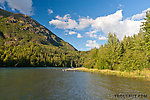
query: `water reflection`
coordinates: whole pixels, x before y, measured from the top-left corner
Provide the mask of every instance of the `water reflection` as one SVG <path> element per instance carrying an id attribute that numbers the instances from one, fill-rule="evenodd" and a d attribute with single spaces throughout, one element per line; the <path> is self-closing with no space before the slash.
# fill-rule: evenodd
<path id="1" fill-rule="evenodd" d="M 137 92 L 148 94 L 146 95 L 150 96 L 150 82 L 143 81 L 139 80 L 124 78 L 120 78 L 113 76 L 109 76 L 105 75 L 88 73 L 84 72 L 62 72 L 61 69 L 52 68 L 24 68 L 22 69 L 18 68 L 12 69 L 14 68 L 2 68 L 4 69 L 0 69 L 0 100 L 52 100 L 105 100 L 109 99 L 113 100 L 117 99 L 113 96 L 122 92 L 139 93 Z"/>

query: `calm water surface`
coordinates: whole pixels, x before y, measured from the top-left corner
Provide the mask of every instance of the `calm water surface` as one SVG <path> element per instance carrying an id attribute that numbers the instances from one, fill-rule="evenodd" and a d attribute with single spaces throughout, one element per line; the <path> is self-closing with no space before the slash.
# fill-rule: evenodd
<path id="1" fill-rule="evenodd" d="M 0 100 L 126 100 L 150 100 L 150 82 L 146 81 L 132 79 L 115 77 L 116 76 L 110 76 L 85 72 L 64 72 L 59 68 L 0 68 Z M 132 97 L 125 97 L 125 98 L 121 96 L 117 97 L 114 95 L 128 95 L 126 96 L 132 95 Z M 133 95 L 139 96 L 141 97 L 133 97 Z M 141 96 L 144 95 L 143 97 Z"/>

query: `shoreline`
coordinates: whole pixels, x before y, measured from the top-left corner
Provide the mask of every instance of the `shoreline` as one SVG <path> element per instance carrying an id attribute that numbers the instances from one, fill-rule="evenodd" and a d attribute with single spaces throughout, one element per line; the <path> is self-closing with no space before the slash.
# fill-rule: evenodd
<path id="1" fill-rule="evenodd" d="M 131 72 L 123 71 L 124 72 L 117 70 L 113 70 L 105 69 L 101 70 L 97 69 L 89 69 L 84 67 L 81 67 L 77 68 L 70 68 L 63 70 L 66 71 L 73 71 L 88 72 L 95 73 L 99 73 L 107 75 L 114 75 L 118 77 L 124 77 L 128 78 L 141 79 L 148 81 L 150 81 L 150 70 L 147 70 L 145 69 L 141 71 L 140 70 L 130 71 Z"/>

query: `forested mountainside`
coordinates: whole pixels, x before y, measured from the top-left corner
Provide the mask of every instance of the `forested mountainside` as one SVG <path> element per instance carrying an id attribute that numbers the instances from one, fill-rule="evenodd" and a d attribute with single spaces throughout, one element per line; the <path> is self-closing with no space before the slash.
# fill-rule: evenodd
<path id="1" fill-rule="evenodd" d="M 141 70 L 145 68 L 148 69 L 150 68 L 150 12 L 147 12 L 147 14 L 145 20 L 145 21 L 141 27 L 141 29 L 139 33 L 138 34 L 131 37 L 130 36 L 126 37 L 126 35 L 122 41 L 119 41 L 119 40 L 115 34 L 113 34 L 109 33 L 108 38 L 108 42 L 103 47 L 103 45 L 98 49 L 96 49 L 96 48 L 89 51 L 88 56 L 87 58 L 86 56 L 83 66 L 90 68 L 106 69 L 117 70 L 122 70 L 120 71 L 129 70 L 127 71 L 136 70 Z"/>
<path id="2" fill-rule="evenodd" d="M 141 70 L 145 68 L 148 69 L 150 68 L 150 12 L 147 12 L 147 14 L 140 31 L 137 35 L 125 37 L 121 42 L 115 34 L 109 33 L 108 38 L 108 42 L 104 45 L 102 45 L 99 49 L 95 48 L 89 51 L 78 51 L 72 46 L 58 37 L 46 28 L 34 20 L 30 17 L 22 14 L 17 14 L 8 12 L 4 10 L 0 9 L 0 66 L 9 66 L 9 67 L 13 66 L 17 67 L 26 66 L 30 67 L 33 66 L 39 66 L 68 67 L 78 67 L 82 66 L 90 68 L 107 69 L 124 71 L 125 70 L 131 71 L 132 70 Z"/>
<path id="3" fill-rule="evenodd" d="M 79 57 L 77 54 L 78 52 L 74 47 L 60 38 L 58 37 L 49 30 L 43 26 L 41 25 L 30 17 L 22 14 L 17 13 L 13 13 L 0 9 L 0 66 L 77 66 L 77 61 L 76 61 Z"/>

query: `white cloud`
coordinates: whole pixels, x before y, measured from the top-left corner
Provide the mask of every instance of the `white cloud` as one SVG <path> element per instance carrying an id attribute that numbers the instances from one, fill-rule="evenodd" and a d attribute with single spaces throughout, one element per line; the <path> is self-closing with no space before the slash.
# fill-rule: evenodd
<path id="1" fill-rule="evenodd" d="M 84 33 L 86 34 L 90 37 L 98 38 L 97 37 L 97 36 L 98 35 L 94 34 L 98 32 L 95 30 L 91 31 Z"/>
<path id="2" fill-rule="evenodd" d="M 54 19 L 49 22 L 51 26 L 51 24 L 52 24 L 56 26 L 56 28 L 64 29 L 64 30 L 68 29 L 72 30 L 72 29 L 77 31 L 82 30 L 86 28 L 90 28 L 88 29 L 93 31 L 85 32 L 89 37 L 98 38 L 98 36 L 102 36 L 100 34 L 101 31 L 105 33 L 106 35 L 110 32 L 111 33 L 116 33 L 116 34 L 121 41 L 125 35 L 128 36 L 133 36 L 133 35 L 138 33 L 140 29 L 140 26 L 144 20 L 139 20 L 144 17 L 145 17 L 145 15 L 146 11 L 150 11 L 150 8 L 149 8 L 145 10 L 140 14 L 137 14 L 132 16 L 129 18 L 123 20 L 123 17 L 122 10 L 119 10 L 112 14 L 105 16 L 101 16 L 94 19 L 91 18 L 87 16 L 88 17 L 83 17 L 78 19 L 78 23 L 76 20 L 71 19 L 71 18 L 70 14 L 66 14 L 66 15 L 62 17 L 58 16 L 57 15 L 55 21 Z M 102 39 L 101 37 L 100 39 Z"/>
<path id="3" fill-rule="evenodd" d="M 144 18 L 145 16 L 146 18 L 146 12 L 149 11 L 150 11 L 150 8 L 147 9 L 143 11 L 142 12 L 142 13 L 134 15 L 133 15 L 131 19 L 134 20 L 139 20 Z"/>
<path id="4" fill-rule="evenodd" d="M 145 12 L 150 11 L 150 8 L 147 9 L 143 11 L 143 12 L 147 13 Z"/>
<path id="5" fill-rule="evenodd" d="M 81 34 L 77 34 L 77 38 L 82 38 L 83 36 Z"/>
<path id="6" fill-rule="evenodd" d="M 71 31 L 69 31 L 69 35 L 76 34 L 77 34 L 77 32 Z"/>
<path id="7" fill-rule="evenodd" d="M 101 40 L 107 40 L 107 38 L 103 36 L 102 36 L 97 39 Z"/>
<path id="8" fill-rule="evenodd" d="M 88 26 L 92 23 L 93 19 L 91 17 L 90 19 L 88 15 L 86 18 L 79 18 L 79 23 L 77 27 L 76 26 L 77 30 L 81 30 L 85 28 L 90 27 Z"/>
<path id="9" fill-rule="evenodd" d="M 70 14 L 67 14 L 65 15 L 62 17 L 61 18 L 58 14 L 55 18 L 57 19 L 51 19 L 53 20 L 49 21 L 49 24 L 52 25 L 52 24 L 56 26 L 56 28 L 65 29 L 72 29 L 81 30 L 86 28 L 89 27 L 90 23 L 91 24 L 93 20 L 91 17 L 90 19 L 88 15 L 86 18 L 81 18 L 77 19 L 79 20 L 79 23 L 77 23 L 77 21 L 71 19 L 71 18 Z"/>
<path id="10" fill-rule="evenodd" d="M 48 13 L 49 15 L 53 13 L 53 10 L 49 9 L 48 8 Z"/>
<path id="11" fill-rule="evenodd" d="M 137 14 L 132 16 L 132 20 L 139 20 L 145 17 L 146 15 L 146 13 L 140 13 L 142 14 Z"/>
<path id="12" fill-rule="evenodd" d="M 67 30 L 65 29 L 74 29 L 74 28 L 78 26 L 76 25 L 78 25 L 76 21 L 71 19 L 71 16 L 68 14 L 67 13 L 64 17 L 56 16 L 56 19 L 51 19 L 53 20 L 49 21 L 50 26 L 52 24 L 56 26 L 56 28 Z"/>
<path id="13" fill-rule="evenodd" d="M 63 16 L 65 17 L 60 17 L 58 14 L 56 17 L 57 19 L 63 21 L 67 21 L 68 19 L 72 19 L 71 18 L 70 14 L 66 14 L 66 15 Z"/>
<path id="14" fill-rule="evenodd" d="M 118 10 L 116 13 L 106 16 L 102 17 L 98 17 L 94 20 L 92 24 L 92 28 L 100 30 L 101 28 L 102 30 L 107 26 L 112 26 L 117 25 L 118 22 L 121 21 L 122 17 L 123 18 L 122 14 L 122 10 Z"/>
<path id="15" fill-rule="evenodd" d="M 115 33 L 116 33 L 119 39 L 122 40 L 125 34 L 127 36 L 132 36 L 133 34 L 137 34 L 139 32 L 140 28 L 140 27 L 142 20 L 138 21 L 136 21 L 128 19 L 122 20 L 123 16 L 122 14 L 122 10 L 119 10 L 115 13 L 107 16 L 101 17 L 99 17 L 94 20 L 92 24 L 92 28 L 95 29 L 99 30 L 99 31 L 101 30 L 106 34 L 110 33 L 108 32 Z"/>
<path id="16" fill-rule="evenodd" d="M 17 10 L 24 14 L 29 15 L 33 15 L 33 10 L 32 6 L 33 4 L 32 0 L 0 0 L 0 4 L 4 7 L 2 8 L 5 8 L 5 4 L 7 1 L 7 4 L 12 10 L 13 11 Z"/>
<path id="17" fill-rule="evenodd" d="M 97 41 L 95 40 L 91 41 L 93 40 L 87 40 L 88 43 L 85 45 L 88 47 L 93 48 L 97 47 L 95 48 L 99 48 L 99 44 L 95 42 Z"/>

